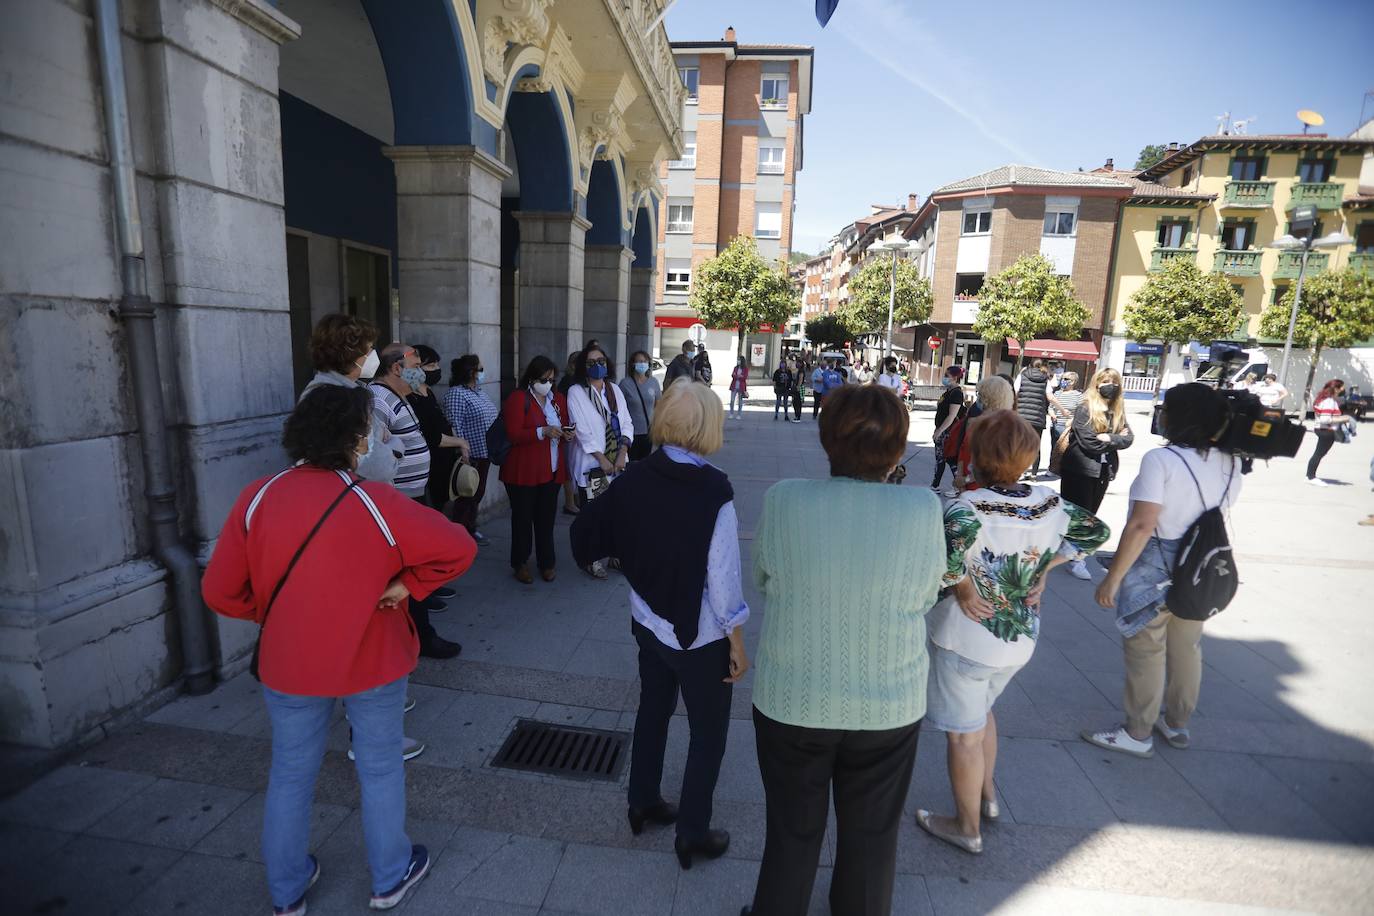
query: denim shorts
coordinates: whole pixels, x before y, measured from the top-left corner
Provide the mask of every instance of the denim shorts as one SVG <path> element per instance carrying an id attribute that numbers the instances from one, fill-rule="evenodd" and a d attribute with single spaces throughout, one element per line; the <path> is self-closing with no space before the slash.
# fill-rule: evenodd
<path id="1" fill-rule="evenodd" d="M 968 659 L 950 650 L 930 643 L 930 666 L 929 670 L 926 723 L 944 732 L 966 733 L 979 731 L 986 726 L 988 712 L 1012 678 L 1024 666 L 991 667 Z"/>

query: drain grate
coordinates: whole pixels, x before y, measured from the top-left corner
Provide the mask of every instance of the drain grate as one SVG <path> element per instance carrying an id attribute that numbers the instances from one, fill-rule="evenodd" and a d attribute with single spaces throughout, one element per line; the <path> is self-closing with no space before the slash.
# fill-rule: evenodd
<path id="1" fill-rule="evenodd" d="M 543 773 L 578 779 L 617 780 L 624 766 L 629 736 L 627 732 L 564 726 L 530 720 L 519 720 L 493 761 L 491 766 Z"/>

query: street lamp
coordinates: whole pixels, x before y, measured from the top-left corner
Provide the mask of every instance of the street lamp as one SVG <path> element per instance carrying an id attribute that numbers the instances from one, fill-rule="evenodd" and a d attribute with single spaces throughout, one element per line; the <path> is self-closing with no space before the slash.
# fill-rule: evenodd
<path id="1" fill-rule="evenodd" d="M 1313 248 L 1331 248 L 1353 243 L 1354 239 L 1340 231 L 1335 231 L 1319 239 L 1313 239 L 1313 226 L 1309 225 L 1308 234 L 1300 239 L 1288 233 L 1277 239 L 1265 247 L 1285 251 L 1301 250 L 1301 258 L 1279 374 L 1279 382 L 1287 391 L 1287 373 L 1289 366 L 1297 316 L 1299 311 L 1306 268 L 1309 256 Z"/>
<path id="2" fill-rule="evenodd" d="M 895 291 L 897 262 L 899 253 L 919 250 L 919 244 L 896 237 L 889 241 L 880 241 L 873 244 L 871 248 L 892 253 L 892 258 L 890 282 L 890 292 L 884 358 L 892 355 L 892 343 L 895 302 Z"/>

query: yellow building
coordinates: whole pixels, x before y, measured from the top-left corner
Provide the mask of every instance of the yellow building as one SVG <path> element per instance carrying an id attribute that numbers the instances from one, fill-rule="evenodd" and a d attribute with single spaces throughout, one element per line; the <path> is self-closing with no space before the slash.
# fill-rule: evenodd
<path id="1" fill-rule="evenodd" d="M 1374 273 L 1374 195 L 1360 193 L 1361 161 L 1374 150 L 1374 140 L 1311 135 L 1271 136 L 1226 135 L 1205 137 L 1189 145 L 1171 149 L 1163 160 L 1139 172 L 1099 169 L 1134 184 L 1134 192 L 1122 203 L 1109 286 L 1109 334 L 1104 336 L 1103 364 L 1123 371 L 1128 392 L 1152 392 L 1167 366 L 1181 366 L 1181 352 L 1170 354 L 1162 343 L 1128 341 L 1122 316 L 1132 294 L 1170 258 L 1195 258 L 1200 267 L 1227 275 L 1244 300 L 1244 315 L 1233 339 L 1255 343 L 1261 311 L 1284 295 L 1297 276 L 1301 254 L 1265 247 L 1290 231 L 1289 220 L 1292 209 L 1306 204 L 1318 207 L 1317 237 L 1340 230 L 1354 239 L 1354 243 L 1310 253 L 1308 275 L 1353 264 Z"/>

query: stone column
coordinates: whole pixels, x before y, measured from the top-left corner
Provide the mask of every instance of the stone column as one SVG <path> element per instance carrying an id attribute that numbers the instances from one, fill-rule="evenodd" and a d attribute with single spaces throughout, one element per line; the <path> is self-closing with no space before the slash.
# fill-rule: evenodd
<path id="1" fill-rule="evenodd" d="M 520 241 L 518 253 L 519 285 L 519 364 L 522 368 L 536 355 L 543 354 L 562 367 L 569 353 L 584 345 L 584 256 L 585 236 L 591 222 L 576 213 L 520 211 L 515 214 L 520 226 Z"/>
<path id="2" fill-rule="evenodd" d="M 500 198 L 502 181 L 511 173 L 507 165 L 473 146 L 408 146 L 386 148 L 385 153 L 394 162 L 397 180 L 398 264 L 401 339 L 408 343 L 422 342 L 434 347 L 446 361 L 466 353 L 475 353 L 493 365 L 500 365 Z M 499 372 L 488 372 L 492 397 L 499 400 Z"/>
<path id="3" fill-rule="evenodd" d="M 639 349 L 652 354 L 652 346 L 655 306 L 655 270 L 651 268 L 632 268 L 630 272 L 630 293 L 628 311 L 628 337 L 627 341 L 628 353 Z"/>
<path id="4" fill-rule="evenodd" d="M 598 246 L 587 246 L 585 257 L 584 322 L 584 336 L 600 340 L 622 376 L 627 372 L 626 334 L 630 291 L 630 264 L 635 256 L 631 250 L 620 245 Z"/>

